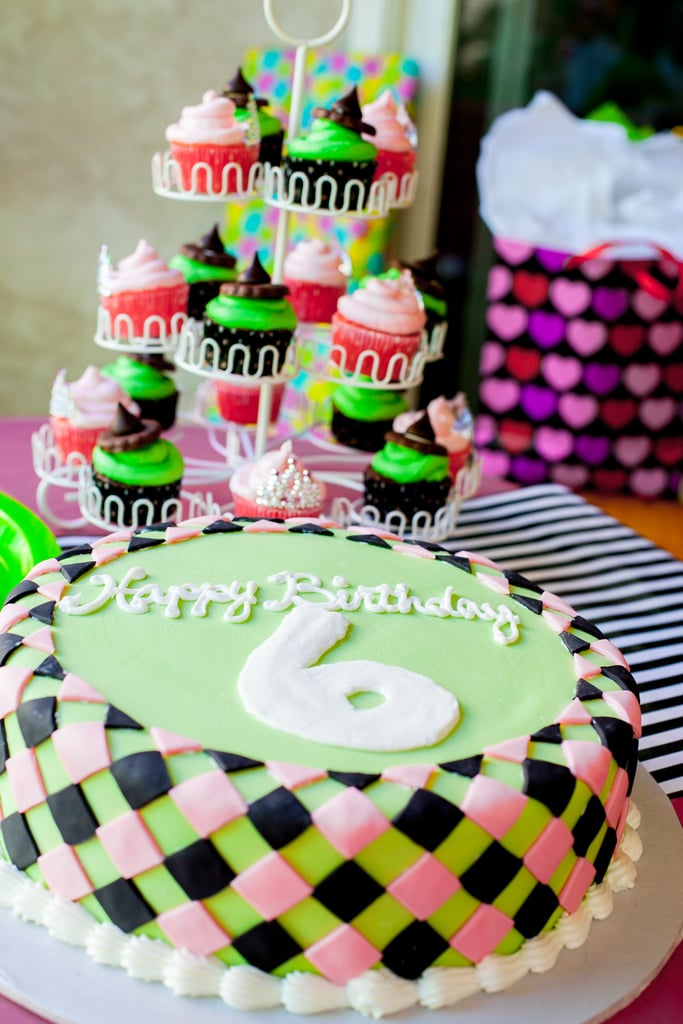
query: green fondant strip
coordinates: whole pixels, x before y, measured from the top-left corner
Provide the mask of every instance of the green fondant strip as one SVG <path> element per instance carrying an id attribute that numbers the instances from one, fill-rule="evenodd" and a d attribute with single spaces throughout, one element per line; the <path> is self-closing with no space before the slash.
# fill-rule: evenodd
<path id="1" fill-rule="evenodd" d="M 332 403 L 341 413 L 350 418 L 367 422 L 392 419 L 408 409 L 407 400 L 401 392 L 343 385 L 336 388 L 332 397 Z"/>
<path id="2" fill-rule="evenodd" d="M 301 159 L 332 160 L 343 162 L 352 162 L 371 161 L 376 158 L 377 150 L 373 144 L 364 140 L 355 132 L 326 118 L 315 119 L 308 134 L 300 136 L 288 142 L 288 154 L 294 158 Z"/>
<path id="3" fill-rule="evenodd" d="M 237 270 L 208 264 L 183 255 L 179 254 L 169 260 L 169 266 L 173 269 L 180 270 L 188 284 L 192 284 L 196 282 L 217 280 L 224 281 L 234 281 L 237 276 Z"/>
<path id="4" fill-rule="evenodd" d="M 137 361 L 127 356 L 119 356 L 114 362 L 103 367 L 101 372 L 117 381 L 123 390 L 134 399 L 138 398 L 153 400 L 163 398 L 176 393 L 176 387 L 172 379 L 151 366 Z"/>
<path id="5" fill-rule="evenodd" d="M 93 452 L 93 468 L 101 475 L 116 482 L 134 487 L 161 486 L 180 480 L 183 472 L 183 459 L 176 447 L 164 439 L 159 439 L 146 448 L 128 452 L 110 453 L 96 446 Z"/>
<path id="6" fill-rule="evenodd" d="M 371 465 L 374 470 L 382 475 L 402 484 L 422 482 L 437 482 L 446 478 L 449 472 L 447 456 L 425 455 L 413 449 L 391 442 L 387 442 L 382 450 L 376 453 L 372 460 Z"/>
<path id="7" fill-rule="evenodd" d="M 206 305 L 206 315 L 221 326 L 256 331 L 294 330 L 296 326 L 296 316 L 290 303 L 285 299 L 267 299 L 246 298 L 220 294 Z"/>

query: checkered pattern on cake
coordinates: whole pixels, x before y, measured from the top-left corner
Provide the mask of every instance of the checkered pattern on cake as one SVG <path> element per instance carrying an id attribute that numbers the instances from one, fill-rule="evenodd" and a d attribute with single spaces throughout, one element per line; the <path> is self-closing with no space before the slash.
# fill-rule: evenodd
<path id="1" fill-rule="evenodd" d="M 183 815 L 182 785 L 172 782 L 173 753 L 159 748 L 158 739 L 102 700 L 95 700 L 97 716 L 59 728 L 61 697 L 67 675 L 51 653 L 44 631 L 57 588 L 51 578 L 41 586 L 41 574 L 9 599 L 40 609 L 32 618 L 15 616 L 0 645 L 0 698 L 10 700 L 2 725 L 2 835 L 10 859 L 72 900 L 92 896 L 123 930 L 144 930 L 154 919 L 172 942 L 181 934 L 194 936 L 194 953 L 215 953 L 230 963 L 249 961 L 267 970 L 290 964 L 335 973 L 340 951 L 352 951 L 354 962 L 370 967 L 382 964 L 404 977 L 417 977 L 428 965 L 469 963 L 495 951 L 509 951 L 565 909 L 572 909 L 586 882 L 604 873 L 617 841 L 618 809 L 635 767 L 629 675 L 618 660 L 603 672 L 622 687 L 627 699 L 607 701 L 598 686 L 603 670 L 587 659 L 590 651 L 606 659 L 612 652 L 590 625 L 532 585 L 476 556 L 451 555 L 430 544 L 419 551 L 470 573 L 539 614 L 546 614 L 570 653 L 590 667 L 579 679 L 574 704 L 565 720 L 510 750 L 434 767 L 414 789 L 373 776 L 310 772 L 250 761 L 212 754 L 211 773 L 221 772 L 225 803 L 202 821 L 188 810 L 185 846 L 168 851 L 169 836 L 154 833 L 164 802 Z M 100 772 L 113 775 L 127 808 L 107 821 L 99 821 L 83 791 Z M 506 840 L 529 803 L 545 806 L 549 821 L 524 851 L 509 849 Z M 169 527 L 119 537 L 118 553 L 156 543 L 184 541 L 197 532 Z M 62 560 L 60 572 L 71 581 L 108 557 L 97 542 Z M 120 759 L 110 757 L 108 735 L 115 728 L 135 729 L 141 749 Z M 374 787 L 395 784 L 405 797 L 401 810 L 390 819 L 371 801 Z M 230 862 L 230 832 L 238 828 L 251 832 L 253 861 L 233 867 Z M 367 826 L 355 836 L 335 828 L 334 801 L 360 812 Z M 92 878 L 78 854 L 97 838 L 112 869 Z M 49 747 L 64 767 L 64 784 L 48 792 L 39 766 Z M 591 744 L 599 753 L 582 780 L 569 770 L 576 743 Z M 240 795 L 239 780 L 242 772 L 264 772 L 264 794 L 250 804 Z M 496 760 L 521 764 L 525 784 L 518 791 L 495 778 Z M 300 852 L 303 841 L 318 843 L 332 866 L 321 878 Z M 436 792 L 450 774 L 466 779 L 466 794 L 459 807 Z M 583 814 L 572 814 L 577 787 L 592 791 Z M 316 786 L 333 783 L 335 794 L 321 805 L 315 797 Z M 16 652 L 30 650 L 36 663 L 30 671 L 17 664 Z M 79 725 L 90 738 L 85 755 L 77 756 Z M 220 521 L 202 527 L 210 533 L 236 528 Z M 52 829 L 37 820 L 42 805 L 50 810 Z M 154 900 L 161 891 L 175 892 L 170 905 Z M 133 857 L 127 853 L 133 835 L 142 839 Z M 392 914 L 372 913 L 380 904 Z M 157 884 L 168 875 L 171 887 Z M 614 748 L 608 764 L 602 754 Z"/>

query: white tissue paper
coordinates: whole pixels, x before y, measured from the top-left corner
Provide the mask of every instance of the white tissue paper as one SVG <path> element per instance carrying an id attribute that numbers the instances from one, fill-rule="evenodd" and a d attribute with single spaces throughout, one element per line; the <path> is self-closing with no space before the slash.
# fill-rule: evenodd
<path id="1" fill-rule="evenodd" d="M 604 243 L 619 243 L 615 254 L 627 259 L 651 256 L 655 246 L 683 259 L 683 138 L 667 131 L 640 141 L 631 141 L 621 125 L 578 119 L 552 93 L 538 91 L 526 108 L 512 110 L 496 118 L 482 142 L 477 171 L 481 216 L 494 236 L 578 255 Z"/>

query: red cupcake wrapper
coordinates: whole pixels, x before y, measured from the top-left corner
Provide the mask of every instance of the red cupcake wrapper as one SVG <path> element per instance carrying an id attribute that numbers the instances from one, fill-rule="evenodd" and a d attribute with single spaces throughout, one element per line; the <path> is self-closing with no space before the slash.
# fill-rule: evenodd
<path id="1" fill-rule="evenodd" d="M 339 298 L 346 293 L 346 286 L 321 285 L 317 283 L 292 279 L 285 275 L 284 283 L 289 289 L 289 299 L 295 311 L 298 321 L 309 323 L 330 323 L 336 310 Z"/>
<path id="2" fill-rule="evenodd" d="M 181 187 L 185 190 L 203 194 L 226 194 L 247 191 L 250 168 L 258 161 L 259 144 L 247 146 L 243 143 L 224 146 L 198 143 L 188 144 L 172 142 L 170 146 L 172 156 L 178 166 Z M 236 164 L 241 170 L 241 175 L 235 166 L 227 171 L 224 182 L 223 170 L 230 164 Z M 208 165 L 209 172 L 203 167 L 194 167 L 199 163 Z"/>
<path id="3" fill-rule="evenodd" d="M 455 452 L 449 452 L 448 457 L 450 477 L 454 480 L 458 472 L 467 462 L 470 456 L 472 449 L 471 443 L 469 443 L 462 449 Z"/>
<path id="4" fill-rule="evenodd" d="M 185 282 L 176 285 L 138 290 L 124 291 L 100 297 L 101 306 L 109 313 L 111 334 L 115 337 L 125 338 L 130 336 L 131 332 L 133 337 L 159 337 L 164 333 L 169 333 L 180 328 L 187 311 L 189 287 Z"/>
<path id="5" fill-rule="evenodd" d="M 65 417 L 51 417 L 50 422 L 59 458 L 63 463 L 67 463 L 67 457 L 73 453 L 80 453 L 87 462 L 91 463 L 92 453 L 99 436 L 107 427 L 103 426 L 95 428 L 78 427 Z"/>
<path id="6" fill-rule="evenodd" d="M 229 384 L 216 382 L 216 399 L 219 413 L 224 420 L 243 425 L 252 425 L 258 422 L 261 386 L 257 385 L 241 386 L 237 384 Z M 275 423 L 278 417 L 286 383 L 277 383 L 272 385 L 272 395 L 269 422 Z"/>
<path id="7" fill-rule="evenodd" d="M 397 176 L 399 187 L 402 177 L 406 174 L 414 172 L 417 159 L 417 151 L 411 150 L 404 152 L 393 152 L 379 150 L 377 156 L 377 168 L 373 180 L 377 180 L 385 174 L 392 173 Z"/>
<path id="8" fill-rule="evenodd" d="M 421 343 L 421 333 L 406 335 L 395 335 L 360 326 L 349 321 L 337 312 L 332 319 L 332 346 L 339 346 L 346 354 L 345 366 L 339 352 L 333 349 L 331 356 L 332 361 L 339 365 L 344 365 L 345 372 L 371 375 L 383 379 L 397 380 L 405 375 L 405 361 L 396 359 L 391 366 L 392 356 L 403 355 L 410 361 L 418 351 Z M 374 370 L 374 360 L 369 354 L 360 359 L 361 354 L 366 350 L 377 354 L 377 366 Z"/>
<path id="9" fill-rule="evenodd" d="M 306 509 L 298 508 L 279 508 L 263 506 L 252 499 L 248 499 L 234 494 L 234 515 L 256 517 L 266 519 L 287 519 L 299 517 L 319 517 L 322 510 L 322 505 Z"/>

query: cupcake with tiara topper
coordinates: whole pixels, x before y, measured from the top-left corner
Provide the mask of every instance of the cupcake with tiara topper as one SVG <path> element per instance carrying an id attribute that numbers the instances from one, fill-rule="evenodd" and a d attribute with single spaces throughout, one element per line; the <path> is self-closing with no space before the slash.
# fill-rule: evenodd
<path id="1" fill-rule="evenodd" d="M 362 135 L 374 136 L 375 128 L 363 120 L 356 86 L 350 92 L 327 108 L 316 107 L 313 111 L 314 122 L 308 132 L 288 140 L 284 162 L 284 175 L 288 198 L 300 203 L 338 209 L 345 205 L 345 197 L 349 200 L 348 207 L 354 209 L 363 207 L 376 169 L 377 148 Z"/>
<path id="2" fill-rule="evenodd" d="M 139 415 L 139 406 L 128 396 L 117 382 L 104 374 L 96 367 L 92 365 L 86 368 L 81 377 L 70 383 L 66 380 L 66 372 L 63 368 L 57 374 L 52 390 L 49 409 L 51 427 L 59 457 L 65 464 L 69 456 L 77 453 L 89 463 L 99 434 L 109 427 L 116 413 L 118 404 L 122 403 L 132 414 Z"/>
<path id="3" fill-rule="evenodd" d="M 108 316 L 110 333 L 115 337 L 127 339 L 164 337 L 180 330 L 186 318 L 188 286 L 181 272 L 170 267 L 147 241 L 143 239 L 138 242 L 134 252 L 113 266 L 106 245 L 101 249 L 98 284 L 100 305 Z"/>
<path id="4" fill-rule="evenodd" d="M 347 277 L 344 271 L 345 259 L 340 251 L 320 238 L 307 239 L 302 240 L 288 253 L 284 263 L 283 281 L 289 290 L 289 297 L 300 323 L 330 323 L 339 299 L 347 292 Z"/>
<path id="5" fill-rule="evenodd" d="M 362 106 L 362 119 L 374 127 L 376 133 L 370 139 L 377 149 L 377 167 L 375 173 L 375 181 L 386 174 L 396 175 L 399 185 L 404 175 L 414 172 L 417 159 L 417 132 L 403 105 L 397 102 L 390 90 L 384 90 L 375 101 Z"/>
<path id="6" fill-rule="evenodd" d="M 222 95 L 230 99 L 235 105 L 235 117 L 238 122 L 244 122 L 253 116 L 253 111 L 255 107 L 260 138 L 259 159 L 262 163 L 268 163 L 272 165 L 280 165 L 284 135 L 284 129 L 278 118 L 267 110 L 268 102 L 267 98 L 255 96 L 253 88 L 244 76 L 240 67 L 232 78 L 223 88 Z"/>
<path id="7" fill-rule="evenodd" d="M 230 488 L 233 494 L 235 516 L 245 516 L 272 519 L 277 518 L 286 519 L 296 517 L 317 517 L 321 514 L 325 493 L 325 485 L 315 478 L 293 453 L 292 444 L 288 439 L 277 451 L 268 452 L 255 462 L 249 462 L 237 469 L 230 479 Z"/>
<path id="8" fill-rule="evenodd" d="M 251 169 L 258 160 L 260 143 L 257 119 L 251 116 L 244 120 L 237 119 L 235 103 L 226 96 L 222 96 L 214 90 L 209 90 L 203 94 L 201 104 L 184 107 L 178 121 L 166 127 L 166 138 L 169 143 L 172 157 L 177 165 L 180 185 L 183 190 L 201 194 L 226 194 L 244 192 L 248 190 Z"/>

